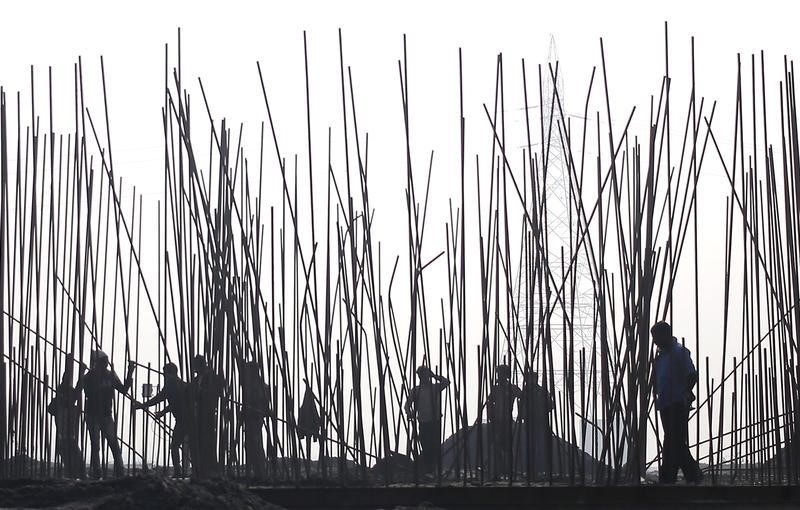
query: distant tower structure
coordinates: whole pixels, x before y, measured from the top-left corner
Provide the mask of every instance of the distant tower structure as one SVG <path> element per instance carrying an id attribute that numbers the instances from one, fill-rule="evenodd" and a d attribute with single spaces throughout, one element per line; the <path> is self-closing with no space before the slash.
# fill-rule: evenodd
<path id="1" fill-rule="evenodd" d="M 563 71 L 560 65 L 557 70 L 558 54 L 555 39 L 551 33 L 549 41 L 547 61 L 542 67 L 542 102 L 541 108 L 544 122 L 544 142 L 531 148 L 537 155 L 537 179 L 544 184 L 543 200 L 546 200 L 548 265 L 557 283 L 561 283 L 562 246 L 564 255 L 564 268 L 569 267 L 571 254 L 574 249 L 578 217 L 570 199 L 570 182 L 568 159 L 559 129 L 561 118 L 560 104 L 563 111 L 565 122 L 570 118 L 576 118 L 583 122 L 582 117 L 569 114 L 565 104 Z M 565 354 L 572 354 L 576 387 L 580 383 L 580 350 L 585 347 L 587 358 L 587 372 L 593 336 L 593 293 L 592 280 L 583 248 L 573 266 L 574 278 L 568 278 L 564 292 L 567 314 L 571 319 L 571 328 L 564 329 L 564 315 L 555 297 L 558 288 L 552 288 L 550 330 L 553 357 L 551 367 L 548 359 L 548 372 L 553 371 L 556 392 L 563 390 L 570 367 L 564 366 Z M 540 309 L 538 282 L 534 284 L 533 294 L 528 295 L 529 277 L 524 267 L 519 267 L 515 282 L 514 297 L 519 314 L 519 329 L 524 339 L 527 335 L 528 320 L 532 321 L 531 341 L 535 342 L 545 325 L 538 318 L 547 311 Z M 538 361 L 534 370 L 541 368 L 541 347 L 537 355 Z M 550 65 L 557 74 L 555 83 L 550 75 Z M 540 105 L 528 105 L 531 111 L 538 109 Z M 529 213 L 533 218 L 533 206 L 529 204 Z M 575 349 L 572 353 L 565 353 L 571 346 Z M 532 133 L 535 116 L 531 115 Z M 546 177 L 542 162 L 546 162 Z M 537 114 L 535 123 L 538 128 L 539 120 Z"/>

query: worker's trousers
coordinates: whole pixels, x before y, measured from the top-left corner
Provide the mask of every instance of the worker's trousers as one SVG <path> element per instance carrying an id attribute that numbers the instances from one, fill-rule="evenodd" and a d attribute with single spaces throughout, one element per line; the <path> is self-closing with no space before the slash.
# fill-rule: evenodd
<path id="1" fill-rule="evenodd" d="M 691 455 L 688 442 L 688 418 L 689 408 L 687 404 L 681 403 L 674 403 L 660 410 L 660 415 L 664 433 L 664 440 L 662 446 L 662 461 L 659 473 L 659 479 L 661 483 L 675 483 L 679 468 L 683 473 L 685 480 L 689 482 L 698 482 L 702 476 L 697 462 Z"/>

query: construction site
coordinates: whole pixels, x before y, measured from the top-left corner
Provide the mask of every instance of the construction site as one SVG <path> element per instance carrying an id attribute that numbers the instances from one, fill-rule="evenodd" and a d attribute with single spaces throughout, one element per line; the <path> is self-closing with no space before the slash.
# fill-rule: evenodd
<path id="1" fill-rule="evenodd" d="M 253 61 L 250 76 L 235 76 L 259 93 L 248 100 L 255 123 L 232 119 L 215 106 L 215 92 L 183 60 L 192 50 L 180 28 L 162 48 L 159 73 L 141 79 L 160 90 L 161 104 L 145 104 L 161 141 L 159 162 L 141 169 L 152 186 L 146 193 L 115 173 L 115 109 L 114 76 L 101 52 L 76 58 L 67 80 L 54 80 L 54 68 L 30 66 L 27 89 L 0 91 L 0 430 L 0 507 L 128 508 L 155 507 L 328 508 L 435 508 L 606 508 L 714 506 L 784 508 L 800 503 L 800 432 L 798 340 L 800 336 L 800 145 L 792 55 L 730 52 L 724 91 L 698 86 L 695 39 L 664 24 L 653 26 L 649 52 L 662 69 L 659 81 L 623 102 L 612 91 L 632 70 L 606 46 L 613 35 L 596 40 L 596 65 L 565 76 L 555 37 L 547 37 L 547 59 L 536 61 L 497 54 L 492 63 L 473 61 L 460 48 L 446 64 L 451 75 L 443 101 L 459 106 L 446 137 L 459 141 L 441 164 L 435 143 L 420 143 L 414 132 L 432 112 L 416 108 L 414 87 L 425 87 L 407 37 L 399 33 L 386 67 L 365 70 L 350 65 L 348 31 L 335 32 L 336 75 L 314 82 L 314 59 L 305 30 L 286 46 L 305 73 L 296 75 Z M 697 371 L 688 399 L 688 450 L 700 470 L 664 484 L 664 426 L 656 397 L 654 325 L 666 320 Z M 364 112 L 377 107 L 367 75 L 392 72 L 391 126 L 364 121 Z M 465 94 L 467 66 L 491 78 L 492 88 Z M 274 84 L 280 82 L 300 96 L 290 111 Z M 387 167 L 379 154 L 389 144 L 400 158 Z"/>

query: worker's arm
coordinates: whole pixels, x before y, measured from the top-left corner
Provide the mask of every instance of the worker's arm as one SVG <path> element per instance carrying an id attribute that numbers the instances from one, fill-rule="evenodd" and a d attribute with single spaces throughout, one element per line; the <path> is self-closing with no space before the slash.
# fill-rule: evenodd
<path id="1" fill-rule="evenodd" d="M 686 357 L 687 369 L 687 392 L 692 390 L 698 381 L 698 373 L 691 359 L 691 355 L 687 349 L 685 352 Z"/>
<path id="2" fill-rule="evenodd" d="M 57 410 L 59 403 L 59 398 L 60 397 L 56 396 L 50 402 L 47 406 L 46 409 L 48 413 L 49 414 L 54 416 L 57 414 Z"/>
<path id="3" fill-rule="evenodd" d="M 554 396 L 545 390 L 544 389 L 547 402 L 549 402 L 548 407 L 548 412 L 552 411 L 556 406 Z"/>
<path id="4" fill-rule="evenodd" d="M 450 381 L 446 377 L 432 373 L 432 378 L 439 382 L 438 386 L 439 390 L 443 390 L 446 388 L 450 385 Z"/>
<path id="5" fill-rule="evenodd" d="M 230 392 L 227 384 L 223 377 L 219 376 L 218 374 L 214 373 L 212 379 L 213 388 L 217 396 L 226 399 L 226 400 L 231 398 Z"/>
<path id="6" fill-rule="evenodd" d="M 151 398 L 142 403 L 136 402 L 132 404 L 133 409 L 143 409 L 157 404 L 164 401 L 167 396 L 166 392 L 166 388 L 161 388 L 158 393 Z"/>
<path id="7" fill-rule="evenodd" d="M 486 398 L 483 402 L 479 407 L 479 411 L 483 409 L 489 405 L 490 403 L 493 404 L 496 396 L 494 388 L 492 387 L 489 392 Z"/>
<path id="8" fill-rule="evenodd" d="M 133 374 L 136 365 L 134 361 L 129 361 L 126 375 L 124 384 L 120 382 L 118 377 L 113 373 L 114 382 L 114 386 L 120 393 L 125 394 L 128 392 L 132 385 L 133 379 Z"/>
<path id="9" fill-rule="evenodd" d="M 409 394 L 404 407 L 406 414 L 410 416 L 412 415 L 412 406 L 416 398 L 416 387 L 410 390 Z"/>
<path id="10" fill-rule="evenodd" d="M 277 418 L 277 416 L 272 408 L 270 394 L 270 389 L 267 384 L 262 382 L 262 394 L 265 416 Z"/>
<path id="11" fill-rule="evenodd" d="M 171 411 L 171 407 L 172 406 L 168 405 L 162 409 L 157 412 L 153 415 L 155 419 L 159 419 L 163 417 L 169 412 Z"/>
<path id="12" fill-rule="evenodd" d="M 72 398 L 70 399 L 70 403 L 76 402 L 80 395 L 83 389 L 84 385 L 84 378 L 87 372 L 83 372 L 79 377 L 75 387 L 72 394 Z"/>

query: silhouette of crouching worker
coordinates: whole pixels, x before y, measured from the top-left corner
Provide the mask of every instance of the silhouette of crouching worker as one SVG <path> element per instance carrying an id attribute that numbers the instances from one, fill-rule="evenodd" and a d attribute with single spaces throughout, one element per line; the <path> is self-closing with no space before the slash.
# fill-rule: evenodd
<path id="1" fill-rule="evenodd" d="M 133 410 L 147 408 L 166 401 L 167 405 L 153 415 L 158 420 L 171 411 L 175 422 L 170 443 L 170 451 L 173 468 L 173 476 L 177 478 L 185 476 L 187 472 L 186 451 L 185 447 L 188 447 L 188 434 L 189 406 L 187 388 L 187 384 L 178 377 L 178 367 L 171 362 L 164 365 L 163 369 L 164 375 L 164 386 L 157 394 L 143 403 L 135 402 L 132 407 Z M 181 459 L 181 453 L 182 449 L 184 452 L 183 463 Z"/>
<path id="2" fill-rule="evenodd" d="M 659 412 L 664 431 L 661 457 L 662 461 L 659 473 L 659 482 L 664 483 L 675 483 L 679 469 L 683 471 L 686 481 L 696 483 L 702 480 L 702 474 L 697 463 L 691 454 L 688 442 L 688 416 L 691 403 L 694 399 L 692 389 L 698 381 L 697 371 L 692 362 L 689 350 L 678 342 L 672 335 L 672 327 L 664 321 L 652 325 L 651 332 L 654 344 L 658 347 L 658 353 L 654 360 L 654 387 L 656 395 L 656 408 Z"/>
<path id="3" fill-rule="evenodd" d="M 90 436 L 91 452 L 90 468 L 93 478 L 101 478 L 100 455 L 100 438 L 101 434 L 111 451 L 114 461 L 114 475 L 120 477 L 124 475 L 124 466 L 116 429 L 116 424 L 112 416 L 112 411 L 115 390 L 125 395 L 131 387 L 135 363 L 130 360 L 124 384 L 119 379 L 115 373 L 109 369 L 109 362 L 108 357 L 103 351 L 92 351 L 92 367 L 80 377 L 74 391 L 74 401 L 78 398 L 82 390 L 85 396 L 85 422 Z"/>
<path id="4" fill-rule="evenodd" d="M 449 386 L 450 382 L 447 378 L 433 373 L 429 368 L 423 365 L 417 369 L 417 375 L 420 381 L 418 385 L 411 389 L 405 408 L 407 415 L 412 419 L 415 415 L 418 422 L 418 438 L 421 450 L 419 459 L 425 472 L 429 472 L 436 468 L 440 460 L 441 410 L 441 392 Z"/>
<path id="5" fill-rule="evenodd" d="M 56 451 L 61 458 L 64 470 L 63 475 L 67 478 L 85 478 L 85 466 L 82 453 L 79 446 L 78 439 L 80 412 L 75 402 L 74 390 L 70 382 L 71 377 L 68 370 L 64 375 L 61 383 L 57 386 L 55 396 L 47 407 L 47 412 L 55 417 L 56 433 Z"/>

